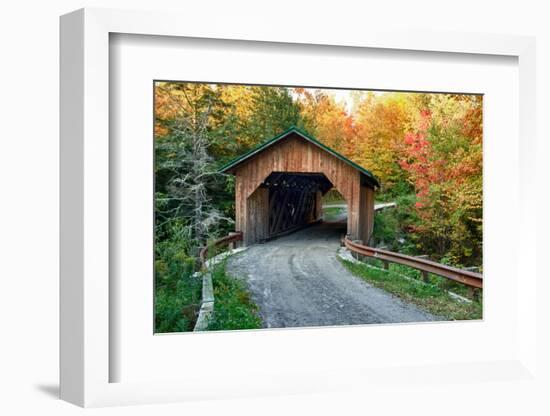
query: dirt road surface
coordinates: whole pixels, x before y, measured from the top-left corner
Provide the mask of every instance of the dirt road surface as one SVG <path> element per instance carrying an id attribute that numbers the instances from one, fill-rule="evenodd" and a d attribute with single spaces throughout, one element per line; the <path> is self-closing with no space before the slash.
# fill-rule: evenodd
<path id="1" fill-rule="evenodd" d="M 431 321 L 440 319 L 380 289 L 374 287 L 349 272 L 336 258 L 336 252 L 339 246 L 339 240 L 345 229 L 340 223 L 323 223 L 265 243 L 255 245 L 229 259 L 227 265 L 228 272 L 235 277 L 244 279 L 248 285 L 252 298 L 259 306 L 264 327 L 270 328 L 316 326 Z"/>

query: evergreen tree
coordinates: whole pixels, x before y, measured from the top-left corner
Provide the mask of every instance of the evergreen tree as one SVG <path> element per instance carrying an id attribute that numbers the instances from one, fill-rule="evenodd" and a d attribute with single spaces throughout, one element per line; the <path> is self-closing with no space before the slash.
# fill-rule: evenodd
<path id="1" fill-rule="evenodd" d="M 183 223 L 189 238 L 196 241 L 199 245 L 204 243 L 212 230 L 222 221 L 231 221 L 212 202 L 210 189 L 222 186 L 225 179 L 216 169 L 217 165 L 209 152 L 209 148 L 216 140 L 223 123 L 223 104 L 219 98 L 219 91 L 206 84 L 172 84 L 163 88 L 169 88 L 169 107 L 173 108 L 174 116 L 165 124 L 168 134 L 157 139 L 156 147 L 157 199 L 157 228 L 174 219 Z"/>
<path id="2" fill-rule="evenodd" d="M 251 114 L 249 119 L 245 120 L 243 133 L 249 138 L 249 142 L 256 145 L 281 133 L 289 128 L 300 124 L 300 108 L 293 100 L 291 95 L 288 89 L 279 87 L 252 87 Z"/>

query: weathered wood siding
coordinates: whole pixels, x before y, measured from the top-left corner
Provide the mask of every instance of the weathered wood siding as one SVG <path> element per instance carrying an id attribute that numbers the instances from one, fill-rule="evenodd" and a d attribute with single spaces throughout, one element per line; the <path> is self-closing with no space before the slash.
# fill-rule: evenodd
<path id="1" fill-rule="evenodd" d="M 361 186 L 360 189 L 359 216 L 359 233 L 356 239 L 362 241 L 362 243 L 368 245 L 370 236 L 372 235 L 374 223 L 374 189 L 365 186 Z"/>
<path id="2" fill-rule="evenodd" d="M 252 244 L 268 236 L 269 226 L 269 190 L 266 188 L 258 188 L 247 198 L 246 205 L 247 215 L 243 232 L 244 241 L 246 245 Z"/>
<path id="3" fill-rule="evenodd" d="M 372 189 L 361 186 L 360 172 L 351 166 L 317 146 L 307 141 L 298 135 L 293 135 L 265 150 L 245 162 L 234 170 L 236 178 L 236 230 L 244 232 L 246 245 L 256 241 L 255 238 L 265 232 L 263 225 L 257 221 L 264 220 L 266 213 L 259 214 L 258 210 L 262 208 L 255 202 L 249 203 L 249 198 L 269 175 L 273 172 L 316 173 L 323 173 L 346 200 L 348 207 L 347 229 L 352 238 L 366 241 L 372 226 L 368 213 L 373 209 L 373 204 Z M 255 211 L 247 212 L 247 204 Z M 362 222 L 361 217 L 368 218 Z M 259 231 L 253 228 L 260 227 Z M 250 233 L 251 237 L 246 237 Z"/>

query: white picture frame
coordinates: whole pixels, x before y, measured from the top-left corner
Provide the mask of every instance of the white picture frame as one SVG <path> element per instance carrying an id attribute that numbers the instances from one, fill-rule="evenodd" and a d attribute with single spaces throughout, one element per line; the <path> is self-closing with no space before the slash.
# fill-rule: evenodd
<path id="1" fill-rule="evenodd" d="M 337 47 L 378 48 L 393 50 L 428 51 L 440 53 L 499 55 L 517 57 L 519 69 L 519 179 L 519 197 L 517 211 L 520 215 L 517 234 L 518 258 L 522 265 L 522 283 L 517 292 L 517 350 L 505 360 L 480 362 L 464 360 L 459 365 L 451 359 L 436 366 L 419 363 L 414 373 L 420 382 L 439 376 L 477 382 L 487 376 L 520 381 L 536 376 L 536 271 L 532 252 L 526 242 L 535 240 L 536 218 L 527 212 L 530 201 L 534 194 L 530 178 L 535 168 L 535 43 L 533 38 L 515 36 L 458 33 L 382 32 L 357 29 L 330 34 L 312 25 L 291 26 L 282 31 L 277 23 L 266 23 L 259 27 L 242 28 L 238 34 L 229 22 L 220 19 L 215 25 L 206 27 L 192 21 L 176 14 L 98 9 L 83 9 L 61 17 L 61 323 L 60 355 L 61 363 L 61 398 L 82 407 L 179 401 L 197 398 L 251 396 L 265 394 L 320 392 L 350 388 L 352 383 L 375 384 L 403 374 L 394 369 L 369 367 L 369 374 L 351 368 L 331 369 L 331 376 L 322 378 L 315 372 L 295 374 L 287 371 L 264 380 L 241 380 L 225 387 L 213 382 L 210 374 L 179 381 L 155 381 L 134 383 L 110 382 L 109 367 L 116 358 L 109 349 L 110 265 L 109 253 L 110 201 L 109 114 L 109 35 L 115 33 L 179 37 L 274 42 L 285 44 L 330 45 Z"/>

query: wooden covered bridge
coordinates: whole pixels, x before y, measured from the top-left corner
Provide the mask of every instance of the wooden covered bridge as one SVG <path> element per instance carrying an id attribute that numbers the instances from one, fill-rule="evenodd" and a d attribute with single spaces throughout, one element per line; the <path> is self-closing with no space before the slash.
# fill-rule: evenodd
<path id="1" fill-rule="evenodd" d="M 321 197 L 333 187 L 346 199 L 348 211 L 347 234 L 354 240 L 360 240 L 367 243 L 372 233 L 374 216 L 374 191 L 379 185 L 375 177 L 367 170 L 361 167 L 297 128 L 293 127 L 278 136 L 262 144 L 225 165 L 220 171 L 235 175 L 236 181 L 235 187 L 236 231 L 242 231 L 244 244 L 249 245 L 291 230 L 299 228 L 322 219 Z"/>

